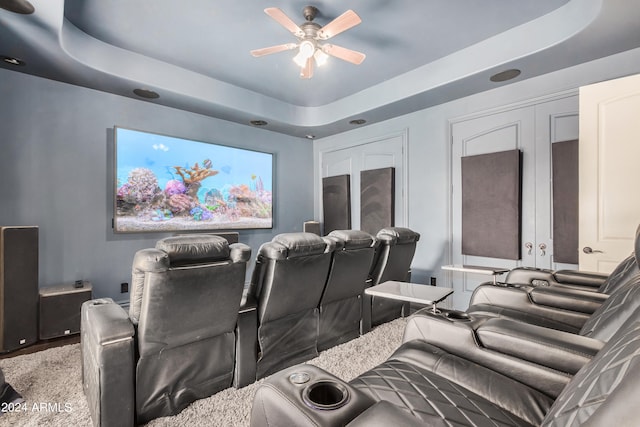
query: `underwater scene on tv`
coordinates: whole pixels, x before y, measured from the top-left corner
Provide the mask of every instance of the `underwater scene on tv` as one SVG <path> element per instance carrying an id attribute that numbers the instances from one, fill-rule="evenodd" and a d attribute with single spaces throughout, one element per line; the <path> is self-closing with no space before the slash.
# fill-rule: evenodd
<path id="1" fill-rule="evenodd" d="M 144 132 L 116 127 L 115 214 L 114 228 L 116 232 L 241 229 L 272 228 L 272 185 L 273 161 L 272 154 Z"/>

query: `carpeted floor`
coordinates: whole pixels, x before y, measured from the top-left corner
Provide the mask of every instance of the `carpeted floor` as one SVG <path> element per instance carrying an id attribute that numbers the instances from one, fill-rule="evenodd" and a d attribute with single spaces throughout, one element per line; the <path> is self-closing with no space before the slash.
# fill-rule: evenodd
<path id="1" fill-rule="evenodd" d="M 71 426 L 78 427 L 92 425 L 82 387 L 79 343 L 26 355 L 0 360 L 0 364 L 9 383 L 24 396 L 26 402 L 13 412 L 0 416 L 0 426 Z M 347 343 L 323 352 L 316 358 L 308 362 L 322 368 L 347 381 L 382 362 L 400 345 L 406 320 L 399 319 L 378 327 L 366 335 Z M 197 401 L 175 416 L 153 420 L 147 426 L 217 426 L 232 427 L 249 425 L 249 415 L 254 393 L 261 381 L 240 389 L 232 388 L 222 391 L 211 397 Z"/>

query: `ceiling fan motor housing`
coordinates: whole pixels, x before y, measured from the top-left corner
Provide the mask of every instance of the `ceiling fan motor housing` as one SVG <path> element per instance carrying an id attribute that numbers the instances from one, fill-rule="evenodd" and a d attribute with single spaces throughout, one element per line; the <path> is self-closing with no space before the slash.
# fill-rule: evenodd
<path id="1" fill-rule="evenodd" d="M 316 16 L 318 12 L 317 8 L 313 6 L 305 6 L 303 10 L 303 15 L 306 21 L 312 21 Z"/>

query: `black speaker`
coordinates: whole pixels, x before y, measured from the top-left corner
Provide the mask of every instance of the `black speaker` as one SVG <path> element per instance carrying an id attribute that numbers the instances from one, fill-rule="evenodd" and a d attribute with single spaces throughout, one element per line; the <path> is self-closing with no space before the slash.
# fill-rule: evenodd
<path id="1" fill-rule="evenodd" d="M 321 236 L 321 232 L 320 223 L 316 221 L 305 221 L 303 224 L 303 231 L 315 234 L 319 236 Z"/>
<path id="2" fill-rule="evenodd" d="M 12 351 L 36 342 L 38 337 L 38 227 L 30 226 L 28 227 L 0 227 L 0 352 Z"/>
<path id="3" fill-rule="evenodd" d="M 81 309 L 82 303 L 92 298 L 92 283 L 83 280 L 81 283 L 48 287 L 40 290 L 40 302 L 39 335 L 40 339 L 48 339 L 80 333 Z"/>

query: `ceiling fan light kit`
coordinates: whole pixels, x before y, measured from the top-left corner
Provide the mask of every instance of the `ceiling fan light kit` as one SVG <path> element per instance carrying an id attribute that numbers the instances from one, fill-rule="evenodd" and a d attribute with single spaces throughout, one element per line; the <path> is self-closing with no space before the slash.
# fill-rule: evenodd
<path id="1" fill-rule="evenodd" d="M 298 38 L 298 43 L 288 43 L 254 50 L 250 52 L 254 57 L 258 57 L 284 51 L 297 49 L 297 53 L 292 59 L 300 68 L 300 77 L 307 79 L 313 77 L 314 64 L 319 67 L 326 63 L 330 56 L 358 65 L 365 59 L 366 55 L 360 52 L 330 44 L 320 43 L 361 23 L 360 17 L 353 10 L 348 10 L 323 27 L 313 21 L 319 10 L 312 6 L 306 6 L 303 10 L 305 22 L 299 26 L 281 10 L 277 8 L 266 8 L 264 12 Z"/>

